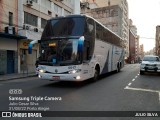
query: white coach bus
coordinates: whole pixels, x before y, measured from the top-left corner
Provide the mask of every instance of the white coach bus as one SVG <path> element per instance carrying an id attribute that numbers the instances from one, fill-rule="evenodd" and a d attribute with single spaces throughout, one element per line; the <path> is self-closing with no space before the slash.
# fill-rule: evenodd
<path id="1" fill-rule="evenodd" d="M 119 72 L 124 65 L 124 53 L 125 55 L 124 47 L 124 43 L 122 39 L 103 25 L 93 18 L 86 15 L 72 15 L 64 17 L 59 17 L 48 20 L 47 24 L 44 30 L 41 38 L 38 42 L 40 47 L 40 56 L 38 62 L 38 74 L 39 78 L 60 81 L 83 81 L 91 78 L 94 80 L 98 79 L 99 75 L 107 73 L 113 71 Z M 32 41 L 29 46 L 29 51 L 31 54 L 32 45 L 38 41 Z"/>

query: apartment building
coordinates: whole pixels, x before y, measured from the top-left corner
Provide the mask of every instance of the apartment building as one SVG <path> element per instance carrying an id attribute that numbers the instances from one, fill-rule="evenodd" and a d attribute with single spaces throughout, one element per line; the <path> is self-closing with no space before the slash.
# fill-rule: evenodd
<path id="1" fill-rule="evenodd" d="M 136 62 L 139 62 L 140 60 L 139 45 L 139 35 L 136 35 L 135 44 L 135 50 Z"/>
<path id="2" fill-rule="evenodd" d="M 144 53 L 146 55 L 155 55 L 155 46 L 154 48 Z"/>
<path id="3" fill-rule="evenodd" d="M 87 12 L 87 9 L 91 9 L 98 8 L 98 6 L 95 0 L 80 0 L 81 10 L 82 14 L 83 13 Z"/>
<path id="4" fill-rule="evenodd" d="M 129 61 L 127 62 L 131 63 L 135 63 L 136 58 L 136 54 L 135 47 L 136 37 L 134 33 L 130 30 L 129 31 L 129 60 L 128 58 Z"/>
<path id="5" fill-rule="evenodd" d="M 39 40 L 41 37 L 41 35 L 48 19 L 59 16 L 63 16 L 71 14 L 80 14 L 80 1 L 78 0 L 0 0 L 0 33 L 0 46 L 0 63 L 2 67 L 0 69 L 0 73 L 4 74 L 17 72 L 20 73 L 28 73 L 35 72 L 35 63 L 39 53 L 38 54 L 39 46 L 34 44 L 33 49 L 33 54 L 28 54 L 28 44 L 33 40 Z M 6 63 L 7 59 L 9 59 L 8 54 L 12 57 L 14 63 L 11 66 L 9 61 Z M 7 70 L 15 69 L 11 71 L 13 72 L 7 72 Z M 7 64 L 7 65 L 4 66 L 4 64 Z M 3 35 L 3 39 L 1 38 Z M 5 39 L 9 39 L 8 41 Z"/>
<path id="6" fill-rule="evenodd" d="M 143 59 L 144 55 L 144 46 L 145 45 L 141 44 L 139 50 L 140 58 Z"/>
<path id="7" fill-rule="evenodd" d="M 156 44 L 155 47 L 156 45 L 155 50 L 156 55 L 160 56 L 160 26 L 156 26 L 156 38 L 155 43 Z"/>
<path id="8" fill-rule="evenodd" d="M 81 5 L 81 13 L 83 14 L 87 14 L 93 17 L 103 24 L 111 30 L 120 36 L 125 41 L 126 51 L 126 57 L 130 56 L 129 55 L 129 32 L 128 15 L 128 4 L 127 0 L 81 0 L 82 4 Z M 92 9 L 88 9 L 88 5 L 90 7 L 87 3 L 89 4 L 93 3 L 97 5 L 97 8 Z M 87 7 L 85 8 L 83 4 L 84 4 L 84 2 Z"/>
<path id="9" fill-rule="evenodd" d="M 135 45 L 134 43 L 135 47 L 135 51 L 134 49 L 135 52 L 134 59 L 135 62 L 139 62 L 140 59 L 139 54 L 139 36 L 137 34 L 137 28 L 134 24 L 133 26 L 133 22 L 130 18 L 129 20 L 129 29 L 132 33 L 133 34 L 135 39 L 134 38 L 135 43 L 134 41 Z M 134 39 L 130 39 L 130 36 L 129 38 L 129 47 L 133 46 L 133 42 L 131 41 Z M 129 48 L 130 51 L 129 52 L 130 56 L 132 52 L 131 50 L 134 50 Z M 129 35 L 130 35 L 130 34 L 129 33 Z M 130 43 L 131 43 L 131 44 L 130 45 Z M 131 52 L 131 53 L 130 54 L 130 52 Z"/>
<path id="10" fill-rule="evenodd" d="M 18 0 L 0 0 L 0 74 L 6 74 L 17 73 L 18 71 L 18 41 L 21 39 L 26 39 L 26 37 L 18 35 Z"/>

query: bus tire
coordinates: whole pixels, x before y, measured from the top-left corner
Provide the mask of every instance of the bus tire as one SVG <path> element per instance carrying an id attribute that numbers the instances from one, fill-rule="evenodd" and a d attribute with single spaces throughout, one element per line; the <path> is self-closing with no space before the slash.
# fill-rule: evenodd
<path id="1" fill-rule="evenodd" d="M 116 73 L 120 72 L 121 68 L 119 62 L 117 65 Z"/>
<path id="2" fill-rule="evenodd" d="M 99 77 L 100 71 L 99 67 L 97 66 L 96 66 L 94 74 L 94 75 L 93 79 L 92 77 L 93 81 L 97 81 Z"/>

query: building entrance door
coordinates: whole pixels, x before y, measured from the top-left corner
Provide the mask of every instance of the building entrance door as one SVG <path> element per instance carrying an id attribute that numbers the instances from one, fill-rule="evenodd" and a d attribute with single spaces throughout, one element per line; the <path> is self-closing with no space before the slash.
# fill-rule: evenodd
<path id="1" fill-rule="evenodd" d="M 28 54 L 28 50 L 26 49 L 21 49 L 21 58 L 20 56 L 21 63 L 20 61 L 21 65 L 21 72 L 26 73 L 34 73 L 36 69 L 35 65 L 36 61 L 37 51 L 35 50 L 32 51 L 32 54 Z"/>
<path id="2" fill-rule="evenodd" d="M 14 51 L 7 50 L 7 74 L 15 73 L 14 72 Z"/>

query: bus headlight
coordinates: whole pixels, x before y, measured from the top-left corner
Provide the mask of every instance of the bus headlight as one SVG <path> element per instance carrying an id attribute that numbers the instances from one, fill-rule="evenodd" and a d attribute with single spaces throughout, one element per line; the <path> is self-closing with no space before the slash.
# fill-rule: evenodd
<path id="1" fill-rule="evenodd" d="M 39 72 L 44 73 L 47 71 L 40 69 Z"/>
<path id="2" fill-rule="evenodd" d="M 82 70 L 73 70 L 69 71 L 69 74 L 72 74 L 80 72 Z"/>
<path id="3" fill-rule="evenodd" d="M 76 79 L 79 80 L 82 78 L 79 76 L 77 76 Z"/>

